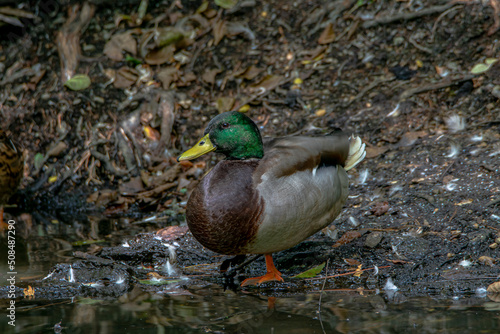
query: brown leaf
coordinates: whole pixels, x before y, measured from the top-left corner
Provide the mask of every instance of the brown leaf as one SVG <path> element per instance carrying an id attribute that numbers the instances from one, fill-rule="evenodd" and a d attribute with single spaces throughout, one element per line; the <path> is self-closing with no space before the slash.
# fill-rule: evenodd
<path id="1" fill-rule="evenodd" d="M 119 61 L 123 60 L 123 51 L 127 51 L 133 55 L 136 55 L 137 51 L 137 43 L 129 31 L 125 33 L 119 34 L 114 35 L 105 45 L 103 53 L 110 59 L 115 61 Z"/>
<path id="2" fill-rule="evenodd" d="M 196 80 L 197 78 L 196 74 L 192 72 L 189 72 L 180 76 L 180 80 L 177 82 L 177 86 L 180 87 L 188 86 L 191 82 Z"/>
<path id="3" fill-rule="evenodd" d="M 123 194 L 128 195 L 137 193 L 144 190 L 142 179 L 139 177 L 132 177 L 129 181 L 124 183 L 119 186 L 119 190 L 121 194 Z"/>
<path id="4" fill-rule="evenodd" d="M 116 74 L 116 78 L 113 84 L 115 88 L 127 88 L 131 86 L 138 80 L 139 76 L 138 72 L 134 69 L 124 66 L 119 69 Z"/>
<path id="5" fill-rule="evenodd" d="M 283 79 L 283 77 L 276 75 L 267 75 L 258 83 L 254 85 L 251 86 L 255 88 L 256 91 L 262 88 L 263 88 L 267 91 L 270 91 L 279 86 Z"/>
<path id="6" fill-rule="evenodd" d="M 105 189 L 91 195 L 87 200 L 88 202 L 92 202 L 93 201 L 96 207 L 104 207 L 109 203 L 116 200 L 119 196 L 118 191 L 114 190 Z"/>
<path id="7" fill-rule="evenodd" d="M 215 46 L 219 44 L 220 42 L 224 37 L 226 33 L 226 26 L 224 21 L 221 20 L 216 22 L 213 28 L 214 42 L 214 44 Z"/>
<path id="8" fill-rule="evenodd" d="M 160 237 L 161 237 L 162 241 L 169 242 L 174 240 L 178 240 L 186 234 L 188 230 L 188 226 L 169 226 L 164 228 L 157 231 L 156 235 Z"/>
<path id="9" fill-rule="evenodd" d="M 357 260 L 348 258 L 343 258 L 344 262 L 351 266 L 358 266 L 362 264 Z"/>
<path id="10" fill-rule="evenodd" d="M 124 203 L 115 204 L 108 206 L 104 212 L 102 213 L 106 216 L 111 216 L 121 214 L 129 210 L 129 204 L 131 203 L 126 202 L 122 202 Z"/>
<path id="11" fill-rule="evenodd" d="M 376 216 L 380 216 L 386 213 L 390 207 L 388 202 L 386 201 L 382 202 L 377 202 L 372 208 L 372 213 Z"/>
<path id="12" fill-rule="evenodd" d="M 259 68 L 254 65 L 252 65 L 247 68 L 247 69 L 240 73 L 235 76 L 242 77 L 245 79 L 250 81 L 251 80 L 258 76 L 258 75 L 264 71 L 264 69 L 263 68 Z"/>
<path id="13" fill-rule="evenodd" d="M 173 57 L 175 49 L 176 51 L 175 45 L 171 44 L 166 46 L 152 50 L 145 56 L 145 60 L 147 64 L 154 65 L 160 65 L 170 61 Z"/>
<path id="14" fill-rule="evenodd" d="M 500 281 L 490 284 L 487 288 L 487 292 L 490 293 L 500 293 Z"/>
<path id="15" fill-rule="evenodd" d="M 157 75 L 158 79 L 162 82 L 162 87 L 167 91 L 170 87 L 171 83 L 177 81 L 179 77 L 178 69 L 176 67 L 170 66 L 171 67 L 167 67 L 160 70 Z"/>
<path id="16" fill-rule="evenodd" d="M 419 131 L 415 132 L 409 132 L 405 133 L 397 145 L 400 146 L 412 146 L 417 140 L 418 139 L 427 135 L 427 131 Z"/>
<path id="17" fill-rule="evenodd" d="M 217 99 L 216 103 L 216 107 L 220 114 L 221 113 L 228 111 L 231 111 L 235 101 L 236 100 L 232 97 L 221 97 Z"/>
<path id="18" fill-rule="evenodd" d="M 216 75 L 222 72 L 222 70 L 216 68 L 214 69 L 206 69 L 203 74 L 202 77 L 202 78 L 206 83 L 214 85 L 213 84 L 215 83 L 215 79 Z"/>
<path id="19" fill-rule="evenodd" d="M 410 263 L 409 261 L 399 260 L 394 260 L 386 259 L 386 261 L 396 264 L 403 264 Z"/>
<path id="20" fill-rule="evenodd" d="M 495 263 L 495 259 L 492 258 L 488 256 L 480 256 L 478 260 L 479 263 L 485 265 L 492 267 L 493 267 Z"/>
<path id="21" fill-rule="evenodd" d="M 339 247 L 343 245 L 347 244 L 360 237 L 361 237 L 361 233 L 360 233 L 357 231 L 349 231 L 345 233 L 344 233 L 340 239 L 333 245 L 334 248 Z"/>
<path id="22" fill-rule="evenodd" d="M 321 44 L 328 44 L 334 42 L 336 37 L 335 32 L 334 32 L 332 23 L 329 22 L 321 34 L 318 40 L 318 43 Z"/>
<path id="23" fill-rule="evenodd" d="M 380 147 L 374 146 L 370 147 L 366 147 L 366 158 L 369 159 L 376 157 L 388 151 L 389 149 L 389 147 L 385 146 Z"/>

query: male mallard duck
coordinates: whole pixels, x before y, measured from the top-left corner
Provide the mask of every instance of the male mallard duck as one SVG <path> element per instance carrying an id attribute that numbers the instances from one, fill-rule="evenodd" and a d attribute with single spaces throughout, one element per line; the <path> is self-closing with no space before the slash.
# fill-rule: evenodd
<path id="1" fill-rule="evenodd" d="M 212 151 L 224 154 L 227 158 L 220 162 L 204 177 L 193 191 L 187 203 L 186 220 L 193 235 L 202 245 L 213 251 L 227 255 L 248 254 L 265 254 L 267 272 L 264 276 L 245 279 L 241 285 L 257 284 L 274 280 L 283 281 L 280 273 L 274 266 L 271 253 L 291 248 L 331 223 L 340 212 L 348 194 L 348 178 L 346 172 L 365 157 L 364 145 L 358 137 L 350 140 L 340 131 L 326 136 L 318 137 L 296 136 L 262 140 L 258 127 L 252 120 L 240 112 L 233 111 L 220 114 L 210 121 L 201 139 L 190 149 L 179 156 L 178 161 L 190 160 Z"/>
<path id="2" fill-rule="evenodd" d="M 11 140 L 6 136 L 4 132 L 0 130 L 0 227 L 4 227 L 3 216 L 3 205 L 6 204 L 11 196 L 16 190 L 20 183 L 23 172 L 23 160 L 21 152 L 19 152 Z"/>

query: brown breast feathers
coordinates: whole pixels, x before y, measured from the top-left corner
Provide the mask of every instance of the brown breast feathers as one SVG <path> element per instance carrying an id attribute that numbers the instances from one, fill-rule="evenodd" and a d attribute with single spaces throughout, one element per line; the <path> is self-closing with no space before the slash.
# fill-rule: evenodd
<path id="1" fill-rule="evenodd" d="M 264 204 L 252 184 L 252 174 L 260 162 L 256 160 L 240 161 L 236 160 L 225 160 L 218 163 L 202 180 L 192 193 L 187 204 L 186 218 L 189 228 L 197 240 L 203 245 L 213 251 L 224 254 L 241 254 L 245 252 L 244 248 L 255 236 L 261 220 Z"/>

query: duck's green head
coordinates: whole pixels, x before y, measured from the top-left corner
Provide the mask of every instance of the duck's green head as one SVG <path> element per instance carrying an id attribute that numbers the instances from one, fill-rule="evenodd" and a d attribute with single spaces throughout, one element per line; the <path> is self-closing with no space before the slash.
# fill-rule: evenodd
<path id="1" fill-rule="evenodd" d="M 242 113 L 235 111 L 223 113 L 217 116 L 210 121 L 204 133 L 205 136 L 198 141 L 193 147 L 179 156 L 178 161 L 194 159 L 206 153 L 213 151 L 226 155 L 226 159 L 239 159 L 262 158 L 264 154 L 262 140 L 259 129 L 251 119 Z"/>

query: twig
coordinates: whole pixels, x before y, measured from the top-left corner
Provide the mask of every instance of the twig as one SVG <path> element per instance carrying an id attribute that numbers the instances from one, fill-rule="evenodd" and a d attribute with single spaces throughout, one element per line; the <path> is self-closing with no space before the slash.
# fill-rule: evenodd
<path id="1" fill-rule="evenodd" d="M 331 275 L 333 276 L 319 277 L 307 278 L 303 280 L 311 280 L 322 279 L 338 277 L 350 275 L 352 275 L 356 273 L 362 272 L 370 270 L 375 270 L 375 268 L 368 268 L 366 269 L 358 270 L 345 273 L 341 274 Z M 378 269 L 382 269 L 391 267 L 393 265 L 387 265 L 389 266 L 384 266 L 378 267 Z"/>
<path id="2" fill-rule="evenodd" d="M 376 80 L 367 86 L 362 90 L 351 100 L 346 104 L 345 103 L 344 107 L 348 107 L 349 106 L 354 102 L 362 98 L 366 93 L 374 88 L 378 87 L 383 83 L 392 81 L 396 78 L 394 77 L 388 79 L 387 78 Z"/>
<path id="3" fill-rule="evenodd" d="M 476 75 L 471 74 L 465 75 L 461 77 L 452 79 L 447 79 L 437 83 L 431 84 L 425 84 L 421 86 L 415 88 L 411 88 L 406 90 L 400 95 L 399 100 L 405 99 L 417 94 L 429 91 L 434 90 L 445 88 L 456 84 L 461 82 L 470 80 L 476 77 Z"/>
<path id="4" fill-rule="evenodd" d="M 115 168 L 111 162 L 111 160 L 106 155 L 102 154 L 95 150 L 91 150 L 90 152 L 93 157 L 99 160 L 103 163 L 105 168 L 112 174 L 116 176 L 120 176 L 120 177 L 124 176 L 128 174 L 128 172 Z"/>
<path id="5" fill-rule="evenodd" d="M 410 36 L 409 41 L 410 43 L 418 49 L 422 51 L 432 55 L 433 53 L 433 51 L 428 48 L 425 47 L 420 45 L 414 40 L 413 36 Z"/>
<path id="6" fill-rule="evenodd" d="M 399 21 L 406 21 L 416 19 L 424 16 L 431 15 L 445 11 L 456 4 L 450 1 L 449 3 L 442 5 L 423 9 L 417 12 L 404 13 L 388 16 L 383 16 L 370 21 L 366 21 L 363 25 L 364 28 L 370 28 L 378 25 L 387 24 Z"/>
<path id="7" fill-rule="evenodd" d="M 435 33 L 437 29 L 437 25 L 441 19 L 447 15 L 448 14 L 458 9 L 463 8 L 463 6 L 459 5 L 454 7 L 453 7 L 445 11 L 441 14 L 439 16 L 436 20 L 433 26 L 431 35 L 430 40 L 432 43 L 434 40 Z"/>
<path id="8" fill-rule="evenodd" d="M 450 165 L 443 171 L 440 177 L 441 181 L 442 183 L 443 181 L 443 180 L 446 175 L 453 165 L 455 164 L 456 160 L 455 158 Z"/>
<path id="9" fill-rule="evenodd" d="M 324 290 L 326 282 L 326 278 L 325 276 L 319 298 L 318 309 L 318 316 L 323 333 L 327 334 L 326 333 L 322 322 L 321 313 L 321 307 L 322 297 Z M 327 260 L 325 271 L 326 274 L 328 274 L 329 261 L 329 257 Z"/>
<path id="10" fill-rule="evenodd" d="M 491 206 L 500 202 L 500 198 L 496 198 L 498 199 L 493 200 L 485 205 L 487 208 L 487 206 Z"/>

